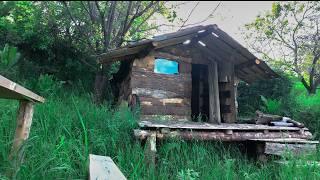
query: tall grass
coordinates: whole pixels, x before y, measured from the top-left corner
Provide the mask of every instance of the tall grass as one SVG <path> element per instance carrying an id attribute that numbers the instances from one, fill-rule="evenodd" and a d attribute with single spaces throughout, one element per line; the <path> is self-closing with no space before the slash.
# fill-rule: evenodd
<path id="1" fill-rule="evenodd" d="M 112 109 L 106 104 L 99 106 L 92 104 L 90 95 L 81 95 L 62 90 L 60 94 L 50 94 L 45 103 L 36 105 L 30 137 L 24 145 L 24 160 L 19 168 L 8 159 L 16 124 L 16 113 L 19 103 L 11 100 L 0 100 L 0 179 L 88 179 L 88 153 L 109 156 L 113 159 L 128 179 L 233 179 L 320 179 L 320 167 L 303 167 L 295 166 L 296 157 L 292 158 L 289 165 L 280 166 L 271 162 L 264 165 L 252 160 L 242 153 L 237 145 L 228 145 L 219 143 L 195 141 L 189 142 L 172 140 L 160 142 L 158 149 L 158 162 L 156 168 L 149 168 L 145 163 L 143 146 L 133 138 L 133 129 L 137 127 L 136 119 L 126 106 L 121 106 L 117 109 Z M 319 160 L 319 153 L 306 158 L 310 159 Z M 9 178 L 8 174 L 14 175 Z"/>

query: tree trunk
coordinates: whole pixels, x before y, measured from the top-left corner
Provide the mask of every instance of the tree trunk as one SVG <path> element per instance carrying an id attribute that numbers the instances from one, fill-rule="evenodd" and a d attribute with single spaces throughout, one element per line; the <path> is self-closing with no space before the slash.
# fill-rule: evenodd
<path id="1" fill-rule="evenodd" d="M 103 73 L 106 72 L 103 70 L 108 69 L 109 66 L 108 65 L 106 66 L 102 66 L 102 68 L 98 70 L 95 77 L 94 90 L 94 100 L 95 104 L 99 104 L 98 105 L 102 104 L 106 94 L 107 89 L 109 82 L 108 84 L 108 79 L 107 74 Z"/>
<path id="2" fill-rule="evenodd" d="M 309 95 L 311 95 L 316 94 L 317 86 L 317 82 L 316 84 L 313 80 L 310 84 L 310 86 L 302 77 L 301 81 L 303 85 L 306 89 L 307 90 Z"/>
<path id="3" fill-rule="evenodd" d="M 310 86 L 310 90 L 309 88 L 308 92 L 310 95 L 316 94 L 317 87 L 313 84 Z"/>

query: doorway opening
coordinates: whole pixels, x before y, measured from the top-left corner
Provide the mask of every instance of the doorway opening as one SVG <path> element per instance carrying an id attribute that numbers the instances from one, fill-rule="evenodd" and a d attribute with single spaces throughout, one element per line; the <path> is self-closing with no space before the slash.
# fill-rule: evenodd
<path id="1" fill-rule="evenodd" d="M 192 64 L 192 87 L 191 106 L 191 110 L 192 120 L 195 121 L 200 121 L 207 122 L 209 118 L 209 95 L 208 74 L 208 68 L 206 65 L 196 64 Z"/>

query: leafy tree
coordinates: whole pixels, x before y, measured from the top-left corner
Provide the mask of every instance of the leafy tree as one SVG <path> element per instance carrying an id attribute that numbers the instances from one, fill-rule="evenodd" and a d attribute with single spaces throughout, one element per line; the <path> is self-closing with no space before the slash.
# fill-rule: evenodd
<path id="1" fill-rule="evenodd" d="M 320 1 L 308 2 L 301 2 L 295 1 L 293 2 L 279 2 L 273 3 L 271 10 L 262 15 L 257 16 L 253 22 L 245 25 L 247 32 L 246 37 L 251 47 L 266 58 L 271 60 L 270 62 L 279 67 L 298 76 L 301 81 L 310 94 L 316 93 L 316 90 L 320 83 L 320 35 L 319 31 L 320 17 Z"/>
<path id="2" fill-rule="evenodd" d="M 144 30 L 142 35 L 141 30 L 149 27 L 147 20 L 156 13 L 166 15 L 170 14 L 167 8 L 164 6 L 165 2 L 153 1 L 148 2 L 146 1 L 110 1 L 102 2 L 98 1 L 78 2 L 62 2 L 65 8 L 65 12 L 70 19 L 74 27 L 73 31 L 76 31 L 75 35 L 80 36 L 79 38 L 85 41 L 85 45 L 87 45 L 87 49 L 92 50 L 92 54 L 98 54 L 120 46 L 127 41 L 135 40 L 144 36 L 146 32 Z M 110 74 L 105 72 L 110 70 L 110 64 L 100 66 L 97 70 L 95 81 L 95 101 L 100 104 L 103 99 L 103 94 L 108 86 L 108 81 Z"/>
<path id="3" fill-rule="evenodd" d="M 147 21 L 156 14 L 162 15 L 173 21 L 176 16 L 173 10 L 165 6 L 166 2 L 150 1 L 48 1 L 38 2 L 20 1 L 16 2 L 2 1 L 0 5 L 0 47 L 7 43 L 17 47 L 21 53 L 22 57 L 17 64 L 19 67 L 19 73 L 29 73 L 28 77 L 38 74 L 54 74 L 58 79 L 65 80 L 77 80 L 77 78 L 88 78 L 92 80 L 85 84 L 95 81 L 95 99 L 98 104 L 104 99 L 104 93 L 110 88 L 109 81 L 113 72 L 117 70 L 118 64 L 109 64 L 101 66 L 97 64 L 95 59 L 97 55 L 132 41 L 138 40 L 147 37 L 156 26 Z"/>

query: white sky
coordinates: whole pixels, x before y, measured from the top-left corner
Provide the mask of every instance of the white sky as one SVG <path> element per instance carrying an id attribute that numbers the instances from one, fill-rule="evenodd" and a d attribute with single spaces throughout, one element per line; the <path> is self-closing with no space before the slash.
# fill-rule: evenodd
<path id="1" fill-rule="evenodd" d="M 257 15 L 267 10 L 271 10 L 272 1 L 222 1 L 220 5 L 214 14 L 214 17 L 201 24 L 197 25 L 217 24 L 219 28 L 226 32 L 241 44 L 245 45 L 243 37 L 241 34 L 240 28 L 243 28 L 245 24 L 253 21 Z M 214 8 L 218 5 L 219 1 L 201 1 L 193 12 L 189 19 L 185 24 L 189 24 L 196 23 L 204 19 L 212 12 Z M 177 16 L 185 20 L 193 8 L 197 3 L 197 1 L 190 1 L 182 5 L 177 9 Z M 165 33 L 177 31 L 180 27 L 179 24 L 173 24 L 179 27 L 163 27 L 158 31 L 156 35 L 159 35 Z M 170 24 L 166 20 L 161 18 L 157 17 L 157 24 Z M 183 2 L 174 1 L 176 2 L 170 2 L 169 5 L 180 4 Z"/>

